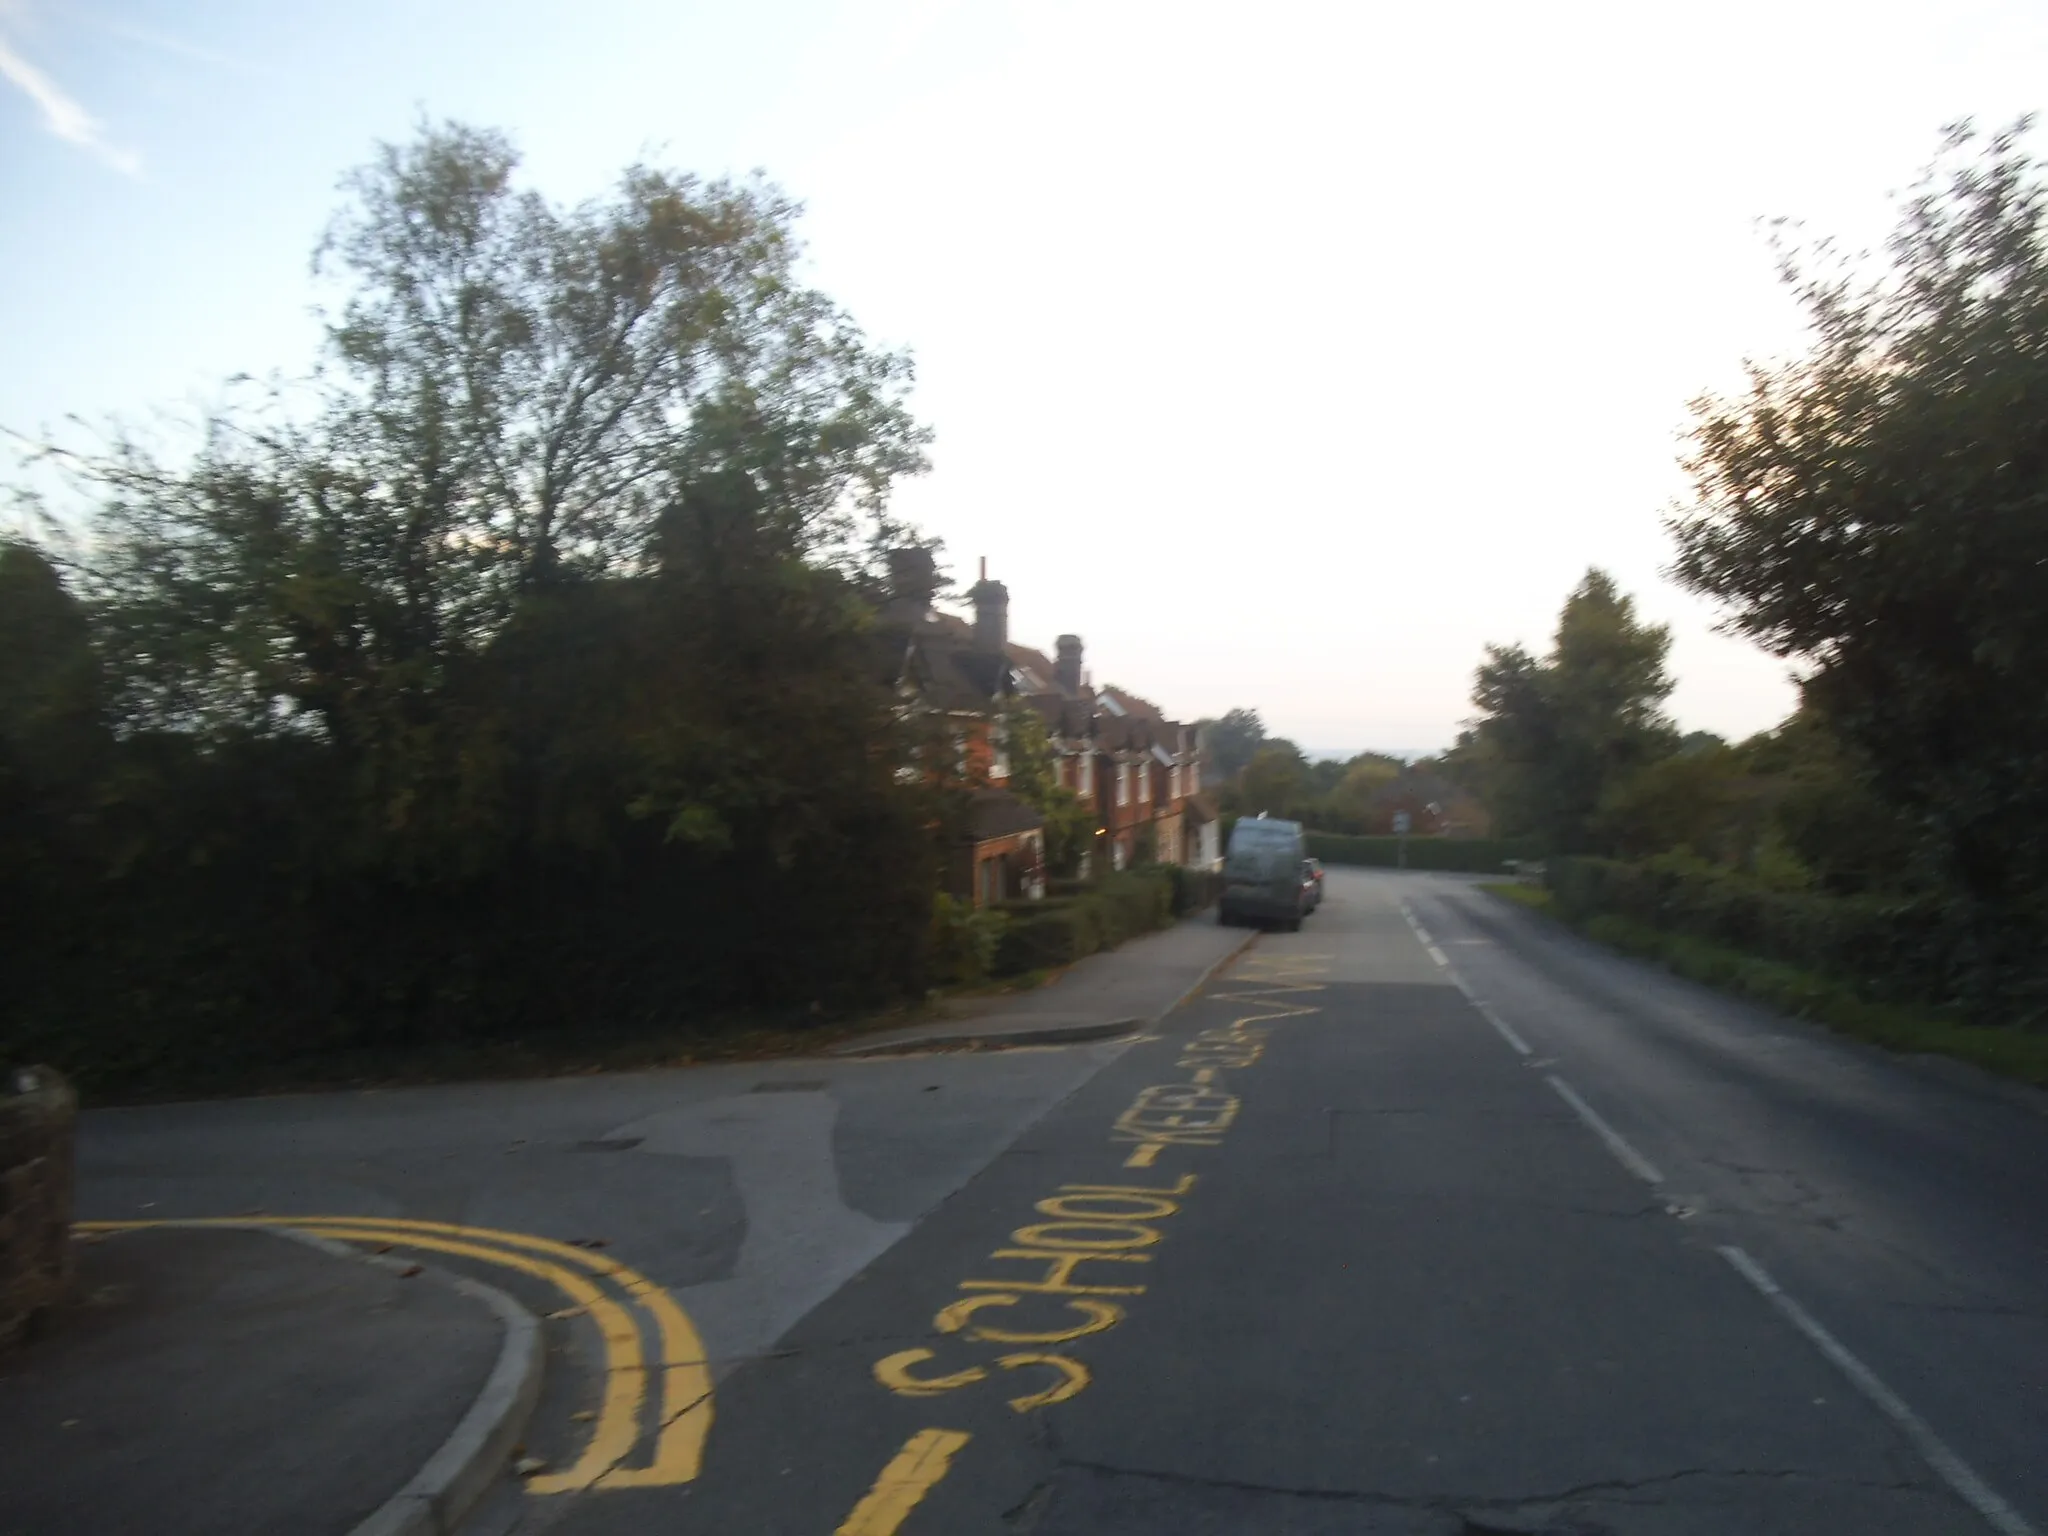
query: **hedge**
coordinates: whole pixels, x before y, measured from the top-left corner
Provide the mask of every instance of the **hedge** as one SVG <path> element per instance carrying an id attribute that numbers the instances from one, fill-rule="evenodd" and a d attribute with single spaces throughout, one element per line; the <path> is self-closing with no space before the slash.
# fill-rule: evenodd
<path id="1" fill-rule="evenodd" d="M 1080 893 L 1031 902 L 1012 902 L 1003 907 L 1008 920 L 996 947 L 994 974 L 1001 976 L 1066 965 L 1143 933 L 1169 926 L 1176 918 L 1214 900 L 1214 876 L 1170 866 L 1157 866 L 1118 873 Z"/>
<path id="2" fill-rule="evenodd" d="M 1541 858 L 1543 849 L 1530 839 L 1466 839 L 1437 836 L 1412 836 L 1404 840 L 1393 836 L 1360 836 L 1311 831 L 1306 834 L 1306 853 L 1329 864 L 1392 868 L 1402 865 L 1401 846 L 1406 843 L 1405 867 L 1418 870 L 1477 873 L 1500 873 L 1510 861 L 1531 861 Z"/>
<path id="3" fill-rule="evenodd" d="M 1767 886 L 1742 874 L 1678 854 L 1636 863 L 1589 857 L 1554 858 L 1546 864 L 1546 879 L 1559 915 L 1576 926 L 1606 915 L 1669 932 L 1691 935 L 1737 951 L 1799 967 L 1850 983 L 1863 995 L 1883 1001 L 1941 1002 L 1953 995 L 1955 945 L 1944 911 L 1933 903 L 1902 898 L 1850 898 Z"/>

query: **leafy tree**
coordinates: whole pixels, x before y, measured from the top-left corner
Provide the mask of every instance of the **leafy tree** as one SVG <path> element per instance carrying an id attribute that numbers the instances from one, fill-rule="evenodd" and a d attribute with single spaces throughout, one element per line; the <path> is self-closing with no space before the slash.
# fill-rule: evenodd
<path id="1" fill-rule="evenodd" d="M 1917 828 L 1917 857 L 1960 894 L 1979 972 L 2035 976 L 2048 901 L 2048 713 L 2036 701 L 2048 654 L 2048 455 L 2041 408 L 2048 385 L 2048 177 L 2021 145 L 2027 123 L 1988 138 L 1960 125 L 1903 209 L 1879 269 L 1844 266 L 1828 248 L 1783 251 L 1782 270 L 1806 310 L 1813 341 L 1807 355 L 1779 366 L 1752 365 L 1746 393 L 1697 402 L 1688 463 L 1696 499 L 1672 520 L 1679 580 L 1727 605 L 1730 627 L 1804 666 L 1805 703 L 1849 749 L 1872 794 Z"/>
<path id="2" fill-rule="evenodd" d="M 74 602 L 46 567 L 9 551 L 0 561 L 0 773 L 31 824 L 68 808 L 26 773 L 72 727 L 99 768 L 79 816 L 95 830 L 92 944 L 46 945 L 0 1010 L 0 1056 L 12 1038 L 70 1065 L 119 1061 L 126 1072 L 205 1044 L 275 1053 L 382 1037 L 674 1017 L 708 1003 L 850 999 L 921 986 L 945 807 L 900 774 L 909 744 L 873 665 L 862 569 L 893 477 L 920 467 L 924 434 L 904 409 L 909 368 L 796 278 L 795 207 L 773 189 L 629 169 L 612 196 L 565 210 L 515 188 L 516 156 L 499 136 L 448 124 L 384 152 L 354 180 L 321 259 L 343 288 L 318 377 L 265 409 L 224 414 L 188 462 L 164 462 L 126 438 L 67 461 L 99 512 Z M 92 1050 L 61 1031 L 105 1030 Z"/>
<path id="3" fill-rule="evenodd" d="M 1306 798 L 1310 787 L 1308 764 L 1294 743 L 1276 738 L 1258 749 L 1242 772 L 1235 791 L 1238 807 L 1246 814 L 1267 813 L 1284 818 Z"/>
<path id="4" fill-rule="evenodd" d="M 1232 780 L 1247 766 L 1266 739 L 1266 729 L 1256 709 L 1234 708 L 1219 719 L 1200 722 L 1212 762 L 1225 781 Z"/>
<path id="5" fill-rule="evenodd" d="M 1343 776 L 1326 798 L 1327 815 L 1338 830 L 1360 833 L 1372 831 L 1374 801 L 1400 777 L 1401 765 L 1396 760 L 1367 752 L 1357 756 L 1344 766 Z"/>
<path id="6" fill-rule="evenodd" d="M 611 198 L 563 211 L 513 187 L 517 157 L 501 136 L 449 124 L 382 153 L 348 183 L 354 195 L 322 246 L 323 269 L 350 286 L 330 327 L 318 409 L 311 421 L 231 418 L 215 422 L 195 467 L 162 466 L 128 441 L 78 468 L 103 505 L 95 595 L 111 620 L 131 718 L 178 728 L 317 732 L 344 750 L 377 756 L 411 736 L 416 703 L 482 652 L 528 594 L 573 577 L 624 576 L 651 569 L 660 521 L 687 485 L 725 471 L 745 474 L 762 494 L 748 532 L 793 556 L 847 557 L 892 476 L 917 468 L 923 436 L 901 407 L 906 360 L 868 348 L 851 323 L 795 278 L 794 205 L 765 184 L 707 183 L 635 166 Z M 405 800 L 413 788 L 400 777 L 384 793 Z"/>
<path id="7" fill-rule="evenodd" d="M 1753 782 L 1759 785 L 1771 809 L 1770 835 L 1774 835 L 1785 857 L 1796 861 L 1820 887 L 1838 894 L 1908 894 L 1925 885 L 1926 864 L 1919 856 L 1919 829 L 1895 807 L 1873 793 L 1868 772 L 1855 751 L 1815 711 L 1802 707 L 1775 729 L 1752 737 L 1737 749 Z"/>
<path id="8" fill-rule="evenodd" d="M 1681 750 L 1642 765 L 1606 785 L 1590 823 L 1592 841 L 1619 857 L 1636 859 L 1679 849 L 1730 864 L 1747 863 L 1763 822 L 1758 785 L 1747 775 L 1740 755 L 1724 745 L 1710 743 Z"/>
<path id="9" fill-rule="evenodd" d="M 1540 659 L 1519 646 L 1491 647 L 1476 676 L 1474 702 L 1482 712 L 1462 756 L 1482 763 L 1503 835 L 1539 835 L 1557 852 L 1587 851 L 1598 844 L 1595 816 L 1604 794 L 1628 773 L 1672 750 L 1678 737 L 1660 708 L 1674 686 L 1665 666 L 1671 640 L 1667 627 L 1643 624 L 1606 572 L 1591 569 L 1564 603 L 1551 652 Z"/>

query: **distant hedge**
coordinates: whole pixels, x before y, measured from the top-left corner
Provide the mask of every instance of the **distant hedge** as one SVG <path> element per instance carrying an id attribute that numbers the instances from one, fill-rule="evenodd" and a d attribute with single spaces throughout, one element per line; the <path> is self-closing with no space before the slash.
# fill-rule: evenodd
<path id="1" fill-rule="evenodd" d="M 1814 891 L 1776 889 L 1733 871 L 1680 854 L 1634 863 L 1588 857 L 1555 858 L 1546 863 L 1546 879 L 1560 917 L 1577 925 L 1597 916 L 1617 916 L 1664 931 L 1692 935 L 1752 955 L 1775 960 L 1846 981 L 1864 995 L 1883 1001 L 1942 1002 L 1955 991 L 1950 965 L 1956 950 L 1943 910 L 1936 904 L 1903 898 L 1845 898 Z"/>
<path id="2" fill-rule="evenodd" d="M 1460 839 L 1437 836 L 1412 836 L 1406 839 L 1406 867 L 1418 870 L 1477 873 L 1500 873 L 1509 861 L 1532 861 L 1541 857 L 1542 849 L 1528 839 Z M 1390 836 L 1360 836 L 1310 831 L 1306 836 L 1307 854 L 1329 864 L 1392 868 L 1401 865 L 1401 838 Z"/>

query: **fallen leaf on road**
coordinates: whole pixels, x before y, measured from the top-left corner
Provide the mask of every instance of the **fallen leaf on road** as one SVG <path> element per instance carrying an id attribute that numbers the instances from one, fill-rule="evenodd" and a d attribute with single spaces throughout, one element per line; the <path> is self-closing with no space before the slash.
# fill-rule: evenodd
<path id="1" fill-rule="evenodd" d="M 547 1462 L 542 1458 L 527 1456 L 521 1458 L 514 1463 L 514 1471 L 518 1476 L 531 1476 L 547 1468 Z"/>
<path id="2" fill-rule="evenodd" d="M 552 1320 L 564 1320 L 584 1315 L 586 1309 L 581 1306 L 571 1306 L 547 1313 L 547 1317 Z"/>
<path id="3" fill-rule="evenodd" d="M 372 1251 L 378 1254 L 383 1254 L 392 1252 L 394 1245 L 390 1243 L 383 1243 L 375 1246 Z"/>
<path id="4" fill-rule="evenodd" d="M 422 1266 L 418 1264 L 410 1264 L 398 1271 L 401 1278 L 409 1278 L 417 1275 L 422 1272 Z"/>
<path id="5" fill-rule="evenodd" d="M 608 1246 L 608 1240 L 599 1238 L 582 1238 L 570 1240 L 570 1245 L 590 1249 L 599 1249 Z"/>
<path id="6" fill-rule="evenodd" d="M 594 1420 L 596 1416 L 595 1412 L 591 1410 L 580 1410 L 569 1415 L 574 1422 L 588 1422 Z"/>

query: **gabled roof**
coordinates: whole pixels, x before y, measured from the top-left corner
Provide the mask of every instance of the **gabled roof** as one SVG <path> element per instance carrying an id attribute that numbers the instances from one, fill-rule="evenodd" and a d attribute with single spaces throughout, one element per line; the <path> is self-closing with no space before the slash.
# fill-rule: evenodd
<path id="1" fill-rule="evenodd" d="M 1007 790 L 992 788 L 971 791 L 968 818 L 969 835 L 977 842 L 1013 835 L 1042 828 L 1045 820 L 1040 812 Z"/>

